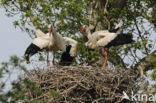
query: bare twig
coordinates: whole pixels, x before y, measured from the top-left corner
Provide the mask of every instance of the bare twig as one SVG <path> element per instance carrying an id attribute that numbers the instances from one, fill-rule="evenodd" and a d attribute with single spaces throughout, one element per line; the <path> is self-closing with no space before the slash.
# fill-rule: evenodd
<path id="1" fill-rule="evenodd" d="M 109 12 L 107 10 L 108 0 L 106 0 L 104 11 L 104 14 L 107 14 Z"/>
<path id="2" fill-rule="evenodd" d="M 109 26 L 111 26 L 110 21 L 106 18 L 108 17 L 104 16 L 103 17 L 105 20 L 107 24 L 108 28 L 109 31 L 111 27 Z"/>
<path id="3" fill-rule="evenodd" d="M 25 93 L 27 93 L 30 98 L 31 101 L 36 100 L 44 101 L 44 100 L 55 103 L 66 102 L 64 101 L 71 103 L 78 101 L 83 103 L 86 102 L 99 103 L 110 102 L 115 103 L 113 102 L 120 101 L 121 103 L 121 98 L 122 92 L 123 90 L 129 92 L 133 90 L 135 90 L 136 84 L 135 86 L 136 74 L 132 71 L 130 70 L 120 69 L 112 71 L 110 70 L 104 70 L 104 71 L 97 67 L 83 66 L 79 66 L 75 67 L 71 66 L 66 66 L 57 68 L 56 67 L 54 71 L 40 69 L 31 71 L 26 73 L 23 78 L 27 78 L 31 82 L 36 83 L 36 87 L 37 87 L 42 91 L 41 95 L 34 92 L 30 92 L 30 88 L 24 86 Z M 49 91 L 53 91 L 52 93 Z M 128 86 L 129 88 L 126 87 Z"/>
<path id="4" fill-rule="evenodd" d="M 149 55 L 148 50 L 146 46 L 147 45 L 143 43 L 143 35 L 142 37 L 141 32 L 139 28 L 137 23 L 136 18 L 134 18 L 134 22 L 137 30 L 138 32 L 138 34 L 140 38 L 142 41 L 145 51 L 146 55 Z"/>

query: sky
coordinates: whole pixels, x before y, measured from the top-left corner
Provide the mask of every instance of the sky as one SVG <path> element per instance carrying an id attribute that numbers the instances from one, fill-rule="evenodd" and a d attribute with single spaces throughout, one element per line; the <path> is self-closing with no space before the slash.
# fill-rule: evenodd
<path id="1" fill-rule="evenodd" d="M 0 8 L 0 67 L 2 62 L 8 62 L 10 57 L 10 56 L 15 55 L 19 56 L 17 57 L 21 57 L 23 56 L 25 51 L 27 47 L 31 42 L 32 41 L 30 37 L 24 32 L 23 32 L 18 28 L 16 28 L 14 27 L 12 22 L 16 19 L 19 19 L 17 18 L 8 18 L 5 14 L 5 10 L 2 8 Z M 7 83 L 7 86 L 4 91 L 6 91 L 10 89 L 11 87 L 10 83 L 11 83 L 10 81 L 16 80 L 18 76 L 19 72 L 15 70 L 12 70 L 13 73 L 9 79 L 6 83 Z M 4 82 L 8 76 L 9 75 L 5 75 L 5 78 L 3 78 Z"/>
<path id="2" fill-rule="evenodd" d="M 8 61 L 10 57 L 10 56 L 14 55 L 21 56 L 19 57 L 23 56 L 24 53 L 27 47 L 31 42 L 32 41 L 30 37 L 24 32 L 23 32 L 18 28 L 16 28 L 14 27 L 12 22 L 13 22 L 15 18 L 7 18 L 9 17 L 5 16 L 5 12 L 3 8 L 0 8 L 0 63 L 4 61 Z"/>

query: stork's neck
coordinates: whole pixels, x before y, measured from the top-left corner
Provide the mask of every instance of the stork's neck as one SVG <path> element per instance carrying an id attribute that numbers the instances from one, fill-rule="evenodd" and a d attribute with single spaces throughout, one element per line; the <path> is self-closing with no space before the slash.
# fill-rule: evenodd
<path id="1" fill-rule="evenodd" d="M 55 35 L 56 35 L 55 29 L 51 27 L 50 29 L 49 27 L 49 36 L 51 37 Z"/>
<path id="2" fill-rule="evenodd" d="M 88 39 L 91 37 L 91 32 L 89 27 L 87 27 L 86 30 L 87 35 Z"/>
<path id="3" fill-rule="evenodd" d="M 51 42 L 49 43 L 54 43 L 54 42 L 55 38 L 54 40 L 55 36 L 55 32 L 54 28 L 50 27 L 49 30 L 49 38 Z"/>

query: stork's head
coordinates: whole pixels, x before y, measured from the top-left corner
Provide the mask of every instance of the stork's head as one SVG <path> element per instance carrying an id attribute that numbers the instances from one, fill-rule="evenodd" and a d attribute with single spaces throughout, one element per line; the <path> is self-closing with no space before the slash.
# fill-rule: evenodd
<path id="1" fill-rule="evenodd" d="M 50 24 L 49 23 L 48 28 L 52 28 L 52 24 Z"/>
<path id="2" fill-rule="evenodd" d="M 88 37 L 89 33 L 90 35 L 90 30 L 88 26 L 86 25 L 85 25 L 81 28 L 80 32 L 83 36 Z"/>
<path id="3" fill-rule="evenodd" d="M 81 28 L 80 33 L 81 33 L 85 32 L 87 27 L 87 25 L 85 25 Z"/>
<path id="4" fill-rule="evenodd" d="M 49 24 L 48 26 L 49 30 L 49 36 L 51 39 L 51 35 L 54 35 L 55 31 L 54 27 L 53 29 L 53 24 Z"/>
<path id="5" fill-rule="evenodd" d="M 123 22 L 121 21 L 120 20 L 119 24 L 116 25 L 115 29 L 120 28 L 123 26 Z"/>

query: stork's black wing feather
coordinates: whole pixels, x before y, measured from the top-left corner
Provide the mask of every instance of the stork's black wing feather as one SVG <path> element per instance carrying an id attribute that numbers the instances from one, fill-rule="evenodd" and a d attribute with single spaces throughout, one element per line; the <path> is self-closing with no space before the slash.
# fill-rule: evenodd
<path id="1" fill-rule="evenodd" d="M 134 42 L 133 38 L 132 40 L 132 35 L 128 34 L 119 34 L 118 36 L 107 45 L 104 47 L 108 48 L 112 46 L 117 46 L 127 44 Z"/>
<path id="2" fill-rule="evenodd" d="M 44 49 L 41 49 L 37 46 L 35 44 L 31 43 L 27 48 L 24 55 L 25 55 L 25 59 L 28 61 L 29 61 L 29 57 L 35 54 L 39 51 L 42 51 Z"/>

